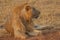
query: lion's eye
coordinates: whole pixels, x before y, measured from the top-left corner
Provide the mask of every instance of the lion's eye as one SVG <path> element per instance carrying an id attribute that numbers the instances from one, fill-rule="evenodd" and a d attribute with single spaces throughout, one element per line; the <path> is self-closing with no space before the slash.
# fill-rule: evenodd
<path id="1" fill-rule="evenodd" d="M 26 8 L 26 11 L 28 11 L 32 8 L 30 6 L 26 6 L 25 10 Z"/>

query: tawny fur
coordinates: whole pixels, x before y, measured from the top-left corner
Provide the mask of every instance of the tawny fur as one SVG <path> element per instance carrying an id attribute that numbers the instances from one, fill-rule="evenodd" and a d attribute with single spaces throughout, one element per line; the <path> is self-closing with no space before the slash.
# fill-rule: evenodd
<path id="1" fill-rule="evenodd" d="M 34 30 L 33 27 L 34 25 L 32 20 L 33 16 L 32 12 L 33 14 L 32 9 L 33 8 L 29 6 L 27 2 L 26 4 L 24 4 L 21 6 L 15 6 L 17 7 L 13 8 L 13 12 L 10 20 L 7 21 L 4 26 L 5 26 L 6 30 L 10 33 L 11 33 L 12 36 L 19 38 L 25 38 L 26 36 L 25 32 L 26 33 L 28 30 L 29 32 Z"/>

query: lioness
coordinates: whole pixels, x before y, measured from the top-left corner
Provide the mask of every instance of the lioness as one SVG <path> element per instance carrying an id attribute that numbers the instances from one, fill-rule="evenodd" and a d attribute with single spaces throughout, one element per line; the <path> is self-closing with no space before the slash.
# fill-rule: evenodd
<path id="1" fill-rule="evenodd" d="M 30 4 L 29 6 L 27 2 L 26 4 L 24 4 L 21 6 L 17 6 L 13 8 L 13 12 L 10 20 L 7 21 L 4 26 L 5 26 L 6 30 L 10 33 L 11 33 L 11 35 L 17 38 L 26 38 L 27 34 L 25 33 L 29 32 L 33 32 L 34 31 L 33 27 L 34 25 L 32 19 L 34 18 L 38 18 L 38 17 L 40 13 L 40 12 L 35 9 L 35 8 L 30 6 Z"/>

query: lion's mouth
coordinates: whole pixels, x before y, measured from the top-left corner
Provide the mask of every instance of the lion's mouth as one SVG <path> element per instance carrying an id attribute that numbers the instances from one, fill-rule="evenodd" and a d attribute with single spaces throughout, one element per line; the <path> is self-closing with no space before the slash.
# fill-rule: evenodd
<path id="1" fill-rule="evenodd" d="M 38 18 L 40 14 L 40 12 L 39 12 L 35 14 L 34 13 L 34 18 Z"/>
<path id="2" fill-rule="evenodd" d="M 40 16 L 35 16 L 35 18 L 38 18 Z"/>

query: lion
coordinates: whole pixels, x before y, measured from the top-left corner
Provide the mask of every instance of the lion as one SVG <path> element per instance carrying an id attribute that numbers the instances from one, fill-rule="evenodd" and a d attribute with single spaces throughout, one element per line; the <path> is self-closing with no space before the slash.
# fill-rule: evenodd
<path id="1" fill-rule="evenodd" d="M 26 3 L 20 6 L 16 6 L 13 8 L 12 15 L 10 18 L 11 19 L 7 21 L 4 25 L 6 30 L 13 36 L 17 38 L 23 38 L 23 39 L 27 37 L 27 32 L 33 32 L 34 30 L 33 26 L 34 28 L 34 26 L 32 18 L 33 19 L 34 18 L 38 18 L 40 13 L 40 12 L 33 7 L 29 5 L 27 4 L 29 3 Z"/>

